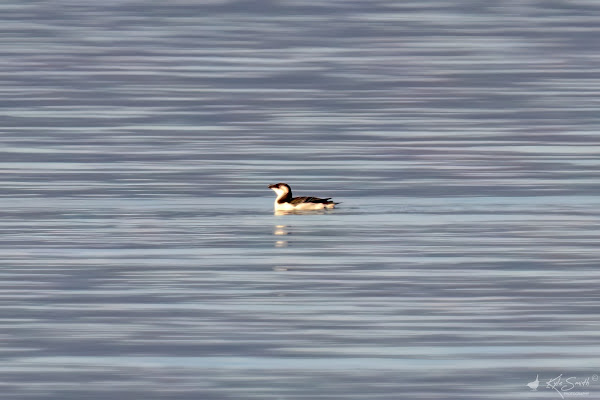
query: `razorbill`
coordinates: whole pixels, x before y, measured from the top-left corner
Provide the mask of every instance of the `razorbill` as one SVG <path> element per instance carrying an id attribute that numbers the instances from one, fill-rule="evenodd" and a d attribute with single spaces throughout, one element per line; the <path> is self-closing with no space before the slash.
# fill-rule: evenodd
<path id="1" fill-rule="evenodd" d="M 285 183 L 278 183 L 267 186 L 276 193 L 277 197 L 274 203 L 275 210 L 318 210 L 334 208 L 337 203 L 331 200 L 331 198 L 305 197 L 292 197 L 292 191 L 289 185 Z"/>

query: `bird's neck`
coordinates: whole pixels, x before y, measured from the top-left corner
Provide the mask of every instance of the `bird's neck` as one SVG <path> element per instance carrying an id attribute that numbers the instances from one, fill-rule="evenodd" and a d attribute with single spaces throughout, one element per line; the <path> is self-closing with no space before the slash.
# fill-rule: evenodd
<path id="1" fill-rule="evenodd" d="M 281 191 L 283 192 L 279 193 L 275 201 L 275 203 L 279 204 L 288 202 L 292 199 L 292 195 L 291 191 Z"/>

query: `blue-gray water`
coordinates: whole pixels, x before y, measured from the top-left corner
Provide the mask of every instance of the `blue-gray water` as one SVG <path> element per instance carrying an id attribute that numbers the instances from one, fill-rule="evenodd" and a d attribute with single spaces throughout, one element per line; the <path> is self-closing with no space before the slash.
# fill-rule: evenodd
<path id="1" fill-rule="evenodd" d="M 596 1 L 191 1 L 7 1 L 0 4 L 0 171 L 0 392 L 8 399 L 560 399 L 569 390 L 546 388 L 546 381 L 557 376 L 589 378 L 589 386 L 577 387 L 579 399 L 600 397 L 600 199 L 600 4 Z M 325 214 L 273 215 L 274 195 L 266 185 L 287 181 L 298 195 L 331 196 L 342 205 Z M 525 386 L 538 375 L 540 384 L 536 392 Z"/>

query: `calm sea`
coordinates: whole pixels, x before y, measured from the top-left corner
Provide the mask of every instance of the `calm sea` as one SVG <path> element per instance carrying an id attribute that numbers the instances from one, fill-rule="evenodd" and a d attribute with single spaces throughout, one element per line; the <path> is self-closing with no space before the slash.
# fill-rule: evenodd
<path id="1" fill-rule="evenodd" d="M 231 1 L 71 0 L 37 1 L 4 0 L 0 8 L 0 392 L 9 400 L 288 399 L 597 399 L 600 394 L 600 5 L 596 0 L 542 1 L 399 1 L 333 0 Z M 266 185 L 287 181 L 298 195 L 332 197 L 343 204 L 332 212 L 274 216 L 274 195 Z"/>

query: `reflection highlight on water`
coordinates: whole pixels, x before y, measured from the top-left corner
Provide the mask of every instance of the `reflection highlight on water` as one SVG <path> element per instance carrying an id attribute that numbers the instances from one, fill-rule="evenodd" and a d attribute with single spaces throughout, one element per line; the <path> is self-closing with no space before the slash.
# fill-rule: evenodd
<path id="1" fill-rule="evenodd" d="M 3 393 L 13 399 L 127 399 L 317 398 L 508 399 L 531 395 L 527 384 L 539 376 L 538 396 L 557 397 L 544 383 L 560 374 L 585 378 L 599 375 L 598 325 L 600 141 L 598 137 L 598 5 L 593 2 L 476 4 L 472 2 L 312 2 L 177 1 L 166 4 L 134 0 L 94 4 L 63 0 L 25 2 L 9 1 L 0 5 L 4 32 L 0 73 L 2 97 L 0 225 L 0 305 Z M 281 181 L 326 194 L 344 203 L 328 212 L 274 213 L 268 183 Z M 588 399 L 598 395 L 600 385 L 591 378 Z"/>

